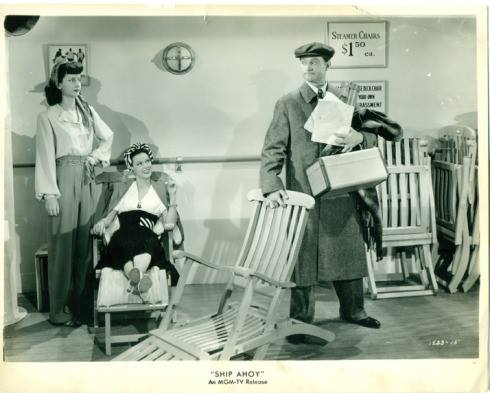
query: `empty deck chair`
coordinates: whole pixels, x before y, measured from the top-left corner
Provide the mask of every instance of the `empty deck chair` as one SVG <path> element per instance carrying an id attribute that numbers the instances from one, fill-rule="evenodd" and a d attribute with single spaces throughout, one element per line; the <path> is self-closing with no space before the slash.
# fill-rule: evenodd
<path id="1" fill-rule="evenodd" d="M 324 329 L 285 317 L 278 317 L 278 307 L 285 290 L 295 286 L 289 281 L 293 271 L 301 244 L 309 211 L 314 205 L 314 198 L 305 194 L 289 191 L 286 206 L 273 209 L 267 206 L 260 190 L 253 190 L 248 193 L 248 199 L 253 202 L 253 211 L 241 252 L 234 266 L 219 266 L 184 252 L 176 252 L 186 258 L 182 274 L 162 324 L 140 343 L 113 359 L 117 361 L 126 360 L 195 360 L 199 359 L 216 360 L 226 360 L 246 352 L 254 351 L 254 359 L 262 359 L 266 354 L 269 344 L 292 334 L 305 334 L 319 337 L 329 342 L 334 340 L 334 334 Z M 230 279 L 215 313 L 189 322 L 183 326 L 169 327 L 172 315 L 178 307 L 185 287 L 186 278 L 193 263 L 201 264 L 210 268 L 226 271 L 231 275 Z M 240 301 L 230 303 L 230 297 L 237 287 L 242 287 Z"/>
<path id="2" fill-rule="evenodd" d="M 438 282 L 452 293 L 457 291 L 465 276 L 469 275 L 469 267 L 471 264 L 471 277 L 462 290 L 468 290 L 475 281 L 473 276 L 477 273 L 478 265 L 478 248 L 474 239 L 479 239 L 478 226 L 475 221 L 478 217 L 477 210 L 477 180 L 476 163 L 477 155 L 476 134 L 473 129 L 463 126 L 450 126 L 441 130 L 440 147 L 436 150 L 435 159 L 432 165 L 432 171 L 435 199 L 438 236 L 453 245 L 454 250 L 448 253 L 441 252 L 441 256 L 436 263 L 436 271 Z"/>
<path id="3" fill-rule="evenodd" d="M 436 293 L 438 288 L 432 262 L 432 255 L 431 248 L 437 243 L 435 235 L 435 220 L 430 172 L 430 159 L 427 154 L 427 142 L 412 138 L 404 138 L 398 142 L 389 142 L 379 138 L 378 145 L 385 159 L 389 176 L 386 182 L 380 184 L 377 188 L 383 223 L 383 248 L 390 248 L 395 251 L 400 258 L 393 259 L 395 263 L 400 263 L 397 267 L 402 276 L 401 285 L 396 285 L 392 282 L 382 284 L 377 282 L 376 271 L 376 257 L 372 250 L 368 250 L 368 286 L 372 299 L 393 297 L 431 295 Z M 410 279 L 409 268 L 419 275 L 416 281 Z M 407 258 L 407 251 L 414 255 L 416 261 Z"/>

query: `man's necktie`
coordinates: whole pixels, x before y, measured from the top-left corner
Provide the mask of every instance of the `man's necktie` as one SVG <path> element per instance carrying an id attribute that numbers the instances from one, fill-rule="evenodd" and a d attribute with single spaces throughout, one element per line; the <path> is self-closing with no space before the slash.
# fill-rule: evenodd
<path id="1" fill-rule="evenodd" d="M 322 89 L 318 89 L 317 97 L 318 99 L 322 99 L 324 98 L 324 94 Z"/>

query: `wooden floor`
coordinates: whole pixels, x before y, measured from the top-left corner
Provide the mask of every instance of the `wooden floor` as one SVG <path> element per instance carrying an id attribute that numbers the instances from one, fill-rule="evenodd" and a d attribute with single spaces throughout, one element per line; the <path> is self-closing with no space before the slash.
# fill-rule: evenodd
<path id="1" fill-rule="evenodd" d="M 336 340 L 323 347 L 311 345 L 293 345 L 281 340 L 271 345 L 266 358 L 271 360 L 332 359 L 403 359 L 426 358 L 469 358 L 478 356 L 478 289 L 476 285 L 470 292 L 450 294 L 441 291 L 438 295 L 407 298 L 372 300 L 366 298 L 366 309 L 369 314 L 382 322 L 382 327 L 378 330 L 364 328 L 356 325 L 344 323 L 338 319 L 338 303 L 332 288 L 317 288 L 316 324 L 336 333 Z M 47 314 L 37 312 L 27 296 L 21 296 L 18 302 L 30 312 L 25 319 L 4 329 L 4 361 L 106 361 L 129 348 L 129 344 L 114 344 L 112 356 L 105 356 L 102 343 L 94 338 L 103 338 L 102 330 L 95 335 L 85 325 L 78 328 L 54 327 L 47 322 Z M 183 302 L 183 311 L 178 319 L 186 319 L 214 311 L 221 293 L 223 285 L 189 285 Z M 145 327 L 145 320 L 121 319 L 115 323 L 113 329 L 124 333 Z M 286 296 L 279 311 L 284 315 L 288 314 L 289 300 Z"/>

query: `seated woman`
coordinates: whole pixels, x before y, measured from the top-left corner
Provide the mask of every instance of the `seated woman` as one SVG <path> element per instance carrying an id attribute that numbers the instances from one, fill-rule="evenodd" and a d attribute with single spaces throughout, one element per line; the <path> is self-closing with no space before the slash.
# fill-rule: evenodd
<path id="1" fill-rule="evenodd" d="M 114 220 L 118 219 L 120 227 L 113 233 L 107 246 L 101 254 L 100 268 L 109 267 L 115 269 L 123 270 L 131 285 L 130 289 L 134 294 L 139 295 L 148 292 L 152 285 L 150 277 L 146 272 L 151 268 L 155 266 L 170 272 L 172 286 L 176 285 L 179 276 L 177 270 L 167 259 L 159 236 L 163 233 L 165 224 L 176 224 L 178 217 L 176 209 L 176 186 L 174 181 L 169 178 L 165 184 L 169 197 L 169 206 L 165 206 L 157 190 L 161 191 L 152 178 L 152 169 L 153 153 L 147 144 L 135 143 L 124 154 L 126 165 L 130 172 L 134 174 L 135 180 L 127 182 L 127 186 L 122 194 L 113 193 L 109 206 L 108 214 L 94 225 L 93 232 L 101 236 L 112 227 Z"/>

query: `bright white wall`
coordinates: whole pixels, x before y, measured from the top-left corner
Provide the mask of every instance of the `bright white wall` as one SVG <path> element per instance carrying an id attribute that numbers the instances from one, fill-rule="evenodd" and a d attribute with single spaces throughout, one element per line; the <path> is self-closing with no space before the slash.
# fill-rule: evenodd
<path id="1" fill-rule="evenodd" d="M 115 132 L 113 156 L 117 156 L 132 142 L 140 140 L 154 144 L 160 156 L 256 155 L 260 153 L 264 135 L 271 118 L 275 100 L 284 93 L 298 86 L 301 80 L 298 64 L 293 55 L 294 48 L 309 41 L 325 41 L 327 18 L 254 17 L 163 17 L 42 17 L 34 29 L 25 36 L 8 38 L 9 80 L 14 162 L 34 162 L 35 117 L 44 107 L 43 89 L 46 79 L 46 43 L 86 43 L 89 47 L 88 71 L 92 81 L 84 90 L 85 96 Z M 428 134 L 446 125 L 461 122 L 476 127 L 476 55 L 475 20 L 467 18 L 389 18 L 388 67 L 375 69 L 332 69 L 328 75 L 331 80 L 388 80 L 388 113 L 403 125 L 408 134 Z M 185 224 L 188 250 L 220 263 L 232 263 L 245 230 L 249 211 L 245 198 L 246 191 L 258 185 L 258 163 L 236 163 L 232 164 L 200 164 L 184 165 L 182 173 L 174 174 L 179 184 L 179 208 Z M 22 290 L 30 291 L 34 289 L 33 253 L 45 240 L 46 217 L 41 205 L 33 199 L 33 168 L 14 169 L 17 230 L 21 260 Z M 160 61 L 163 48 L 175 41 L 187 42 L 195 51 L 198 59 L 191 73 L 179 77 L 163 70 Z M 222 279 L 197 272 L 196 280 Z"/>

